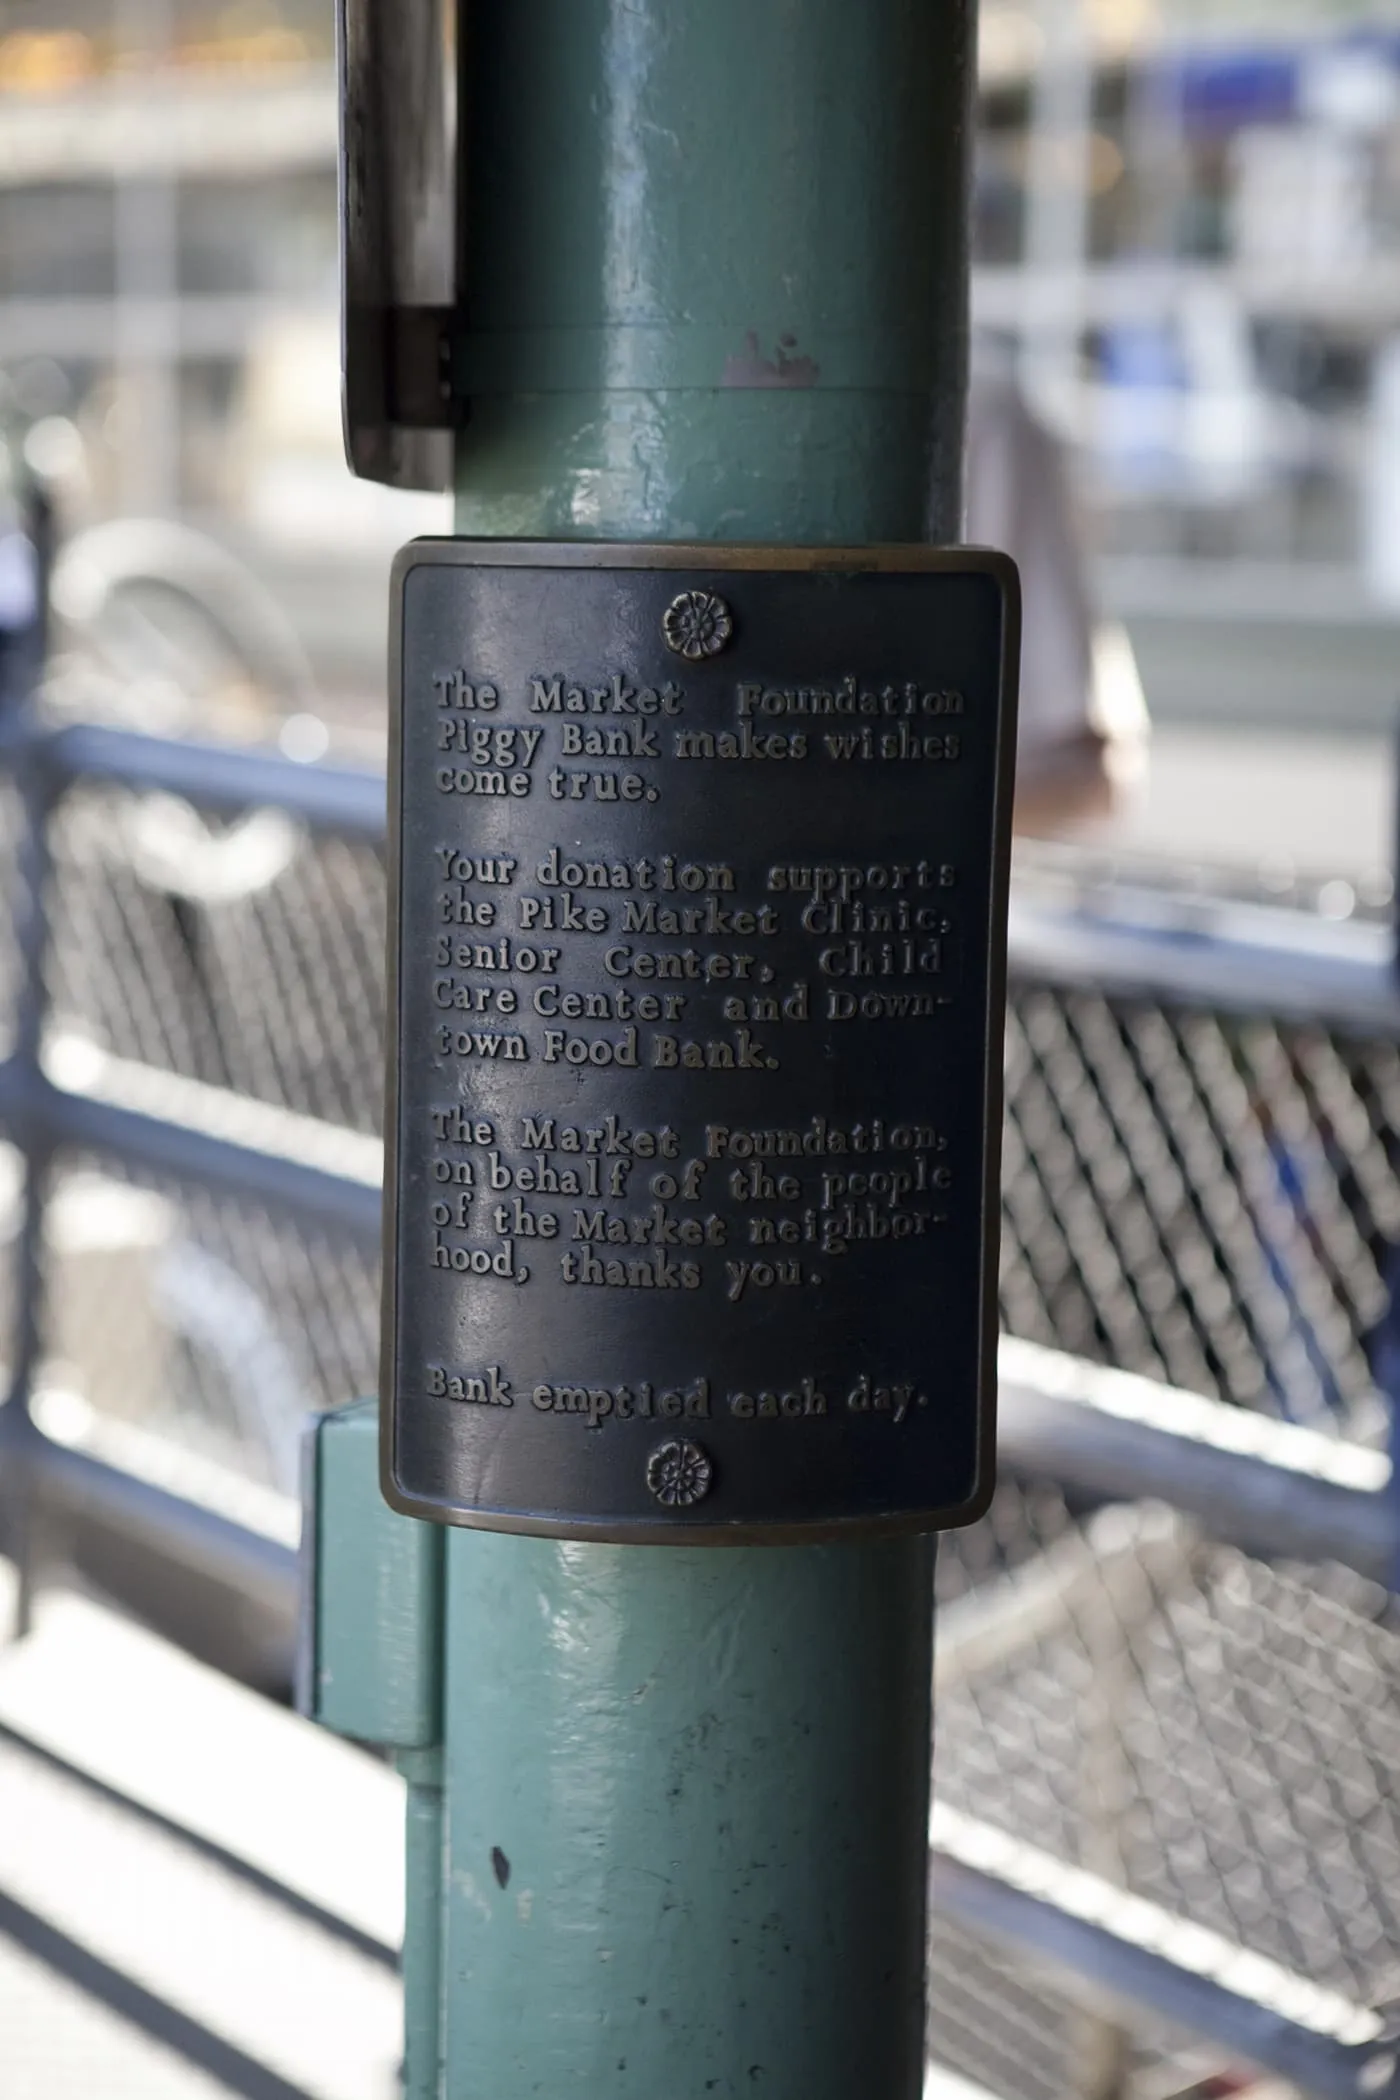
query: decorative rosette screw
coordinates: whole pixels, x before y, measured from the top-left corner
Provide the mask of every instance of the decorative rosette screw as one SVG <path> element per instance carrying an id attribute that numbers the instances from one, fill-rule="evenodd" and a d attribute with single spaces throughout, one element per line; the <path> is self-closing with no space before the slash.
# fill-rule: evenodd
<path id="1" fill-rule="evenodd" d="M 663 615 L 663 632 L 668 648 L 692 662 L 721 652 L 733 634 L 733 620 L 727 603 L 716 594 L 695 590 L 679 593 Z"/>
<path id="2" fill-rule="evenodd" d="M 658 1501 L 668 1508 L 687 1508 L 702 1500 L 709 1490 L 713 1479 L 713 1465 L 707 1453 L 697 1444 L 688 1440 L 670 1440 L 655 1448 L 649 1457 L 646 1473 L 647 1486 Z"/>

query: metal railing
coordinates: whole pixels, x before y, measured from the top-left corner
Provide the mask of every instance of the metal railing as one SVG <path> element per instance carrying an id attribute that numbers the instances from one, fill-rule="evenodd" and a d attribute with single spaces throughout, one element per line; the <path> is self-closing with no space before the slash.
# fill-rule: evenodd
<path id="1" fill-rule="evenodd" d="M 1400 1813 L 1388 1800 L 1400 1756 L 1400 1630 L 1383 1587 L 1400 1561 L 1400 1520 L 1365 1343 L 1384 1307 L 1386 1247 L 1400 1232 L 1400 1014 L 1384 927 L 1146 888 L 1090 889 L 1056 876 L 1020 885 L 1012 917 L 1000 1491 L 990 1517 L 941 1551 L 938 1805 L 933 1826 L 936 2056 L 1008 2096 L 1157 2091 L 1195 2047 L 1253 2058 L 1314 2093 L 1400 2093 L 1388 2004 L 1400 1996 Z M 259 1683 L 286 1681 L 295 1617 L 293 1447 L 301 1415 L 372 1383 L 377 1305 L 383 788 L 379 779 L 98 729 L 15 724 L 0 751 L 0 865 L 15 903 L 10 944 L 0 928 L 0 1002 L 11 1017 L 0 1074 L 15 1288 L 9 1315 L 10 1403 L 0 1414 L 4 1536 L 31 1586 L 60 1555 L 208 1658 Z"/>
<path id="2" fill-rule="evenodd" d="M 6 838 L 14 903 L 14 949 L 0 961 L 12 1020 L 0 1077 L 0 1124 L 23 1161 L 15 1220 L 9 1402 L 0 1414 L 5 1534 L 22 1572 L 22 1612 L 48 1552 L 57 1547 L 164 1628 L 254 1681 L 287 1682 L 295 1630 L 296 1511 L 286 1498 L 206 1452 L 150 1422 L 113 1417 L 63 1381 L 75 1367 L 55 1351 L 51 1317 L 62 1294 L 76 1291 L 89 1327 L 65 1353 L 95 1363 L 108 1348 L 101 1297 L 113 1327 L 134 1317 L 156 1358 L 124 1368 L 138 1377 L 169 1366 L 156 1334 L 172 1297 L 169 1254 L 181 1231 L 170 1202 L 216 1204 L 304 1240 L 323 1235 L 358 1255 L 365 1281 L 378 1258 L 380 1153 L 374 1137 L 268 1098 L 217 1085 L 175 1035 L 157 1041 L 160 966 L 119 891 L 124 878 L 190 965 L 191 983 L 211 983 L 197 952 L 200 890 L 247 903 L 276 887 L 276 855 L 292 861 L 326 838 L 377 855 L 385 822 L 381 780 L 95 727 L 46 728 L 15 723 L 1 753 L 13 784 Z M 75 1248 L 56 1243 L 51 1226 L 75 1160 L 100 1173 L 102 1194 L 159 1192 L 165 1215 L 117 1218 L 104 1246 L 84 1233 L 80 1190 Z M 196 1238 L 183 1249 L 202 1258 L 186 1297 L 258 1303 L 256 1285 Z M 287 1375 L 281 1441 L 289 1452 L 306 1406 L 364 1385 L 366 1351 L 339 1394 Z M 248 875 L 229 868 L 237 833 L 189 826 L 187 812 L 245 824 L 259 812 L 263 858 Z M 128 939 L 117 942 L 75 895 L 81 873 L 108 917 L 125 913 Z M 225 1303 L 226 1358 L 246 1351 L 248 1321 Z M 248 1462 L 267 1457 L 246 1434 L 226 1439 L 220 1457 Z M 92 865 L 96 834 L 116 843 L 119 869 Z M 295 828 L 274 844 L 272 883 L 267 862 L 267 813 Z M 169 869 L 154 843 L 171 811 L 176 813 Z M 93 795 L 106 796 L 110 831 L 93 822 Z M 186 1404 L 176 1432 L 198 1423 L 199 1407 Z M 201 854 L 220 871 L 211 879 L 190 865 Z"/>

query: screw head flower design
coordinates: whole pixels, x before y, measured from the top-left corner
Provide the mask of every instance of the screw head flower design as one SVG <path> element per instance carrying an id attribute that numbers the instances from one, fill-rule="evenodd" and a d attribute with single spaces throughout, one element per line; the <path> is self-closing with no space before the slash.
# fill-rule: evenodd
<path id="1" fill-rule="evenodd" d="M 667 646 L 674 652 L 693 662 L 716 654 L 726 646 L 733 633 L 733 619 L 727 603 L 718 595 L 702 591 L 686 591 L 678 595 L 668 607 L 663 617 L 663 631 Z"/>
<path id="2" fill-rule="evenodd" d="M 713 1477 L 713 1465 L 707 1453 L 696 1443 L 686 1440 L 671 1440 L 655 1448 L 649 1457 L 646 1474 L 648 1488 L 658 1501 L 668 1508 L 686 1508 L 698 1503 L 708 1493 Z"/>

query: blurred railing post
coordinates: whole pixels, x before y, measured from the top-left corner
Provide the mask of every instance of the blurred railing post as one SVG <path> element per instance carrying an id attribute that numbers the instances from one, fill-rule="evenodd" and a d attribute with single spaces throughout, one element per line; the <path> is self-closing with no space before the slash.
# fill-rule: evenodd
<path id="1" fill-rule="evenodd" d="M 14 776 L 18 794 L 20 831 L 15 908 L 17 987 L 8 1066 L 20 1102 L 33 1104 L 44 1083 L 41 1063 L 47 997 L 46 976 L 49 948 L 48 895 L 52 872 L 50 825 L 58 787 L 43 744 L 36 734 L 38 697 L 47 633 L 52 520 L 42 491 L 34 490 L 24 522 L 31 536 L 36 597 L 30 627 L 8 638 L 16 689 L 4 696 L 11 703 L 0 733 L 19 749 Z M 34 1379 L 43 1343 L 44 1246 L 54 1146 L 47 1119 L 23 1112 L 10 1123 L 24 1163 L 20 1217 L 11 1270 L 15 1297 L 8 1390 L 0 1416 L 0 1493 L 4 1502 L 5 1536 L 17 1569 L 14 1633 L 22 1636 L 31 1626 L 37 1566 L 42 1550 L 42 1491 L 34 1458 L 35 1430 L 30 1409 Z"/>

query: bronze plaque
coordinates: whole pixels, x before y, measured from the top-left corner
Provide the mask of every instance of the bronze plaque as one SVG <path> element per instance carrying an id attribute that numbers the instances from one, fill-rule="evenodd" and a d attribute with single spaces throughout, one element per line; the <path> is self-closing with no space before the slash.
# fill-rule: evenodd
<path id="1" fill-rule="evenodd" d="M 396 565 L 391 748 L 391 1056 L 387 1132 L 383 1409 L 385 1493 L 407 1513 L 487 1528 L 639 1542 L 792 1541 L 971 1521 L 991 1494 L 1003 975 L 1017 648 L 1016 572 L 1006 557 L 975 550 L 598 546 L 427 540 L 406 548 Z"/>

